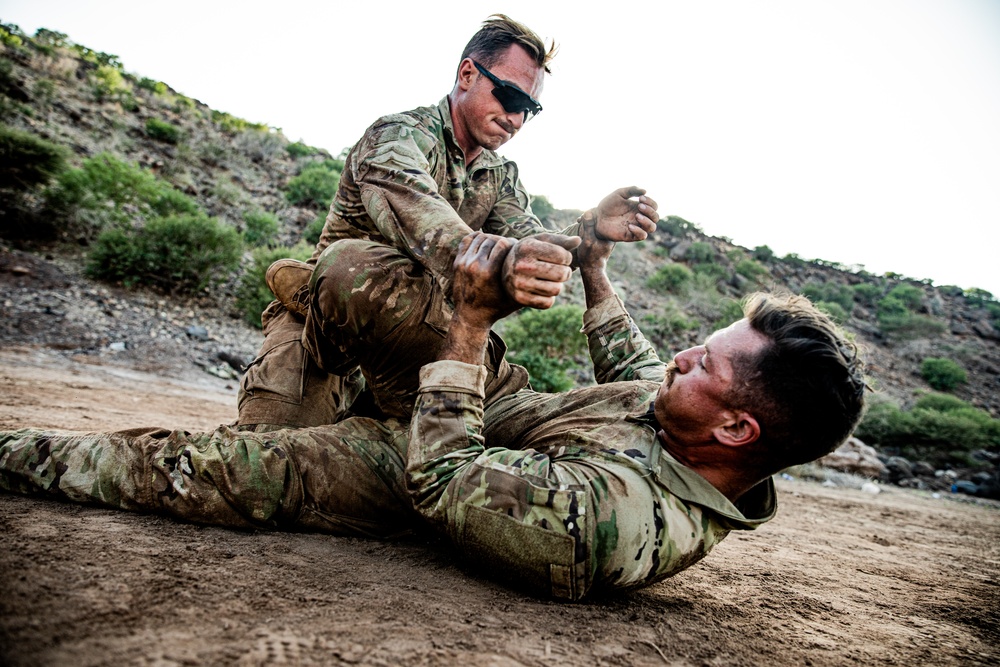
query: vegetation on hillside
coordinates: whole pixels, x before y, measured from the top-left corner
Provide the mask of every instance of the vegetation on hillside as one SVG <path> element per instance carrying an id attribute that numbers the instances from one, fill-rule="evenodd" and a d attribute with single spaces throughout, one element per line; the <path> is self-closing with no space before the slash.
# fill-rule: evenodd
<path id="1" fill-rule="evenodd" d="M 277 129 L 215 110 L 172 89 L 166 83 L 128 72 L 117 56 L 75 44 L 64 34 L 43 28 L 27 36 L 16 26 L 0 23 L 0 197 L 0 237 L 10 243 L 83 253 L 88 274 L 131 290 L 143 286 L 170 293 L 203 294 L 211 287 L 225 306 L 259 327 L 260 312 L 273 298 L 262 279 L 267 266 L 277 257 L 309 257 L 339 183 L 345 163 L 322 149 L 285 138 Z M 741 317 L 740 298 L 759 289 L 784 289 L 804 294 L 865 344 L 892 358 L 876 370 L 876 384 L 895 400 L 876 401 L 858 433 L 884 448 L 952 463 L 966 461 L 977 446 L 998 451 L 995 414 L 1000 413 L 996 350 L 1000 335 L 1000 302 L 985 289 L 942 286 L 893 274 L 873 275 L 862 268 L 790 254 L 779 258 L 766 244 L 749 250 L 704 234 L 696 224 L 670 214 L 658 222 L 655 239 L 617 247 L 608 269 L 640 326 L 664 358 L 703 339 L 712 330 Z M 583 298 L 579 286 L 569 289 L 562 305 L 545 312 L 527 311 L 502 324 L 512 361 L 528 366 L 536 390 L 561 391 L 592 380 L 580 328 Z M 532 195 L 531 206 L 547 225 L 567 219 L 544 195 Z M 953 403 L 913 393 L 928 388 L 955 394 Z"/>

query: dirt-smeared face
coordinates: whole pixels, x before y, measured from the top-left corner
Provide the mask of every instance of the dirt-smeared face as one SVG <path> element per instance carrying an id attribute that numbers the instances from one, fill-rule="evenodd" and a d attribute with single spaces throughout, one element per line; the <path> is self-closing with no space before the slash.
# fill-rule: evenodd
<path id="1" fill-rule="evenodd" d="M 714 429 L 724 422 L 731 409 L 725 400 L 734 380 L 734 360 L 739 355 L 753 356 L 769 343 L 765 336 L 751 328 L 747 319 L 742 319 L 726 328 L 712 334 L 704 344 L 679 352 L 668 365 L 666 378 L 661 386 L 654 403 L 654 411 L 661 430 L 661 438 L 669 443 L 682 446 L 689 443 L 705 442 L 711 438 Z"/>

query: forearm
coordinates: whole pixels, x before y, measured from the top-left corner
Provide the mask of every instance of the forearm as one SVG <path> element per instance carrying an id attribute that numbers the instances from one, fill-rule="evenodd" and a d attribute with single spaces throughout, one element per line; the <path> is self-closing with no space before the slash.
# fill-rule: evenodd
<path id="1" fill-rule="evenodd" d="M 593 308 L 601 302 L 615 294 L 614 290 L 606 271 L 606 262 L 602 261 L 597 264 L 589 264 L 580 268 L 580 273 L 584 288 L 587 308 Z"/>

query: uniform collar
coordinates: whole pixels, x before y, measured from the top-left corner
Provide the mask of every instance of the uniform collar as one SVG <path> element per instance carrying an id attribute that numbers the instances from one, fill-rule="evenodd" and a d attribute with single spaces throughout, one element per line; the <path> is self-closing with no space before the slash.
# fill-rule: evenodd
<path id="1" fill-rule="evenodd" d="M 726 528 L 733 530 L 751 530 L 774 517 L 777 505 L 775 488 L 771 476 L 759 483 L 740 497 L 735 504 L 726 497 L 703 477 L 679 462 L 660 446 L 659 456 L 655 459 L 654 472 L 660 482 L 674 495 L 684 500 L 701 506 L 714 512 Z"/>
<path id="2" fill-rule="evenodd" d="M 450 153 L 461 156 L 463 152 L 456 140 L 450 109 L 450 98 L 446 95 L 438 104 L 437 109 L 443 124 L 445 139 Z M 478 157 L 467 167 L 467 173 L 480 169 L 488 169 L 500 167 L 505 163 L 504 159 L 495 152 L 484 148 Z"/>

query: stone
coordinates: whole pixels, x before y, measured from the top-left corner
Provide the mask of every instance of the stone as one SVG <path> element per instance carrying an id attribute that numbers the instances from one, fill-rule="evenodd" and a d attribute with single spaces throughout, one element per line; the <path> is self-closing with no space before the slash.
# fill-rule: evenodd
<path id="1" fill-rule="evenodd" d="M 888 467 L 879 460 L 875 449 L 865 444 L 859 439 L 852 437 L 839 446 L 835 451 L 818 460 L 818 464 L 824 467 L 843 472 L 871 478 L 879 478 L 888 472 Z"/>

